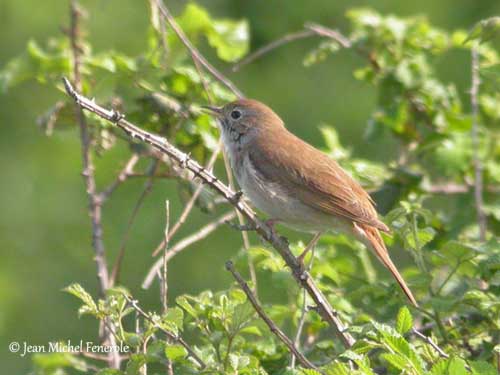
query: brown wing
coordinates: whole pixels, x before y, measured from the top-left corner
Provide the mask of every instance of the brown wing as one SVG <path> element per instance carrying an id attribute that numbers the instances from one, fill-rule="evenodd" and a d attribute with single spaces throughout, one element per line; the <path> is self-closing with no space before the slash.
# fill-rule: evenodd
<path id="1" fill-rule="evenodd" d="M 378 219 L 372 200 L 366 191 L 333 160 L 326 155 L 282 128 L 275 132 L 271 130 L 258 137 L 258 146 L 250 150 L 250 159 L 256 168 L 267 178 L 289 187 L 291 192 L 305 204 L 332 215 L 336 215 L 358 223 L 372 226 L 383 231 L 389 231 L 388 227 Z"/>

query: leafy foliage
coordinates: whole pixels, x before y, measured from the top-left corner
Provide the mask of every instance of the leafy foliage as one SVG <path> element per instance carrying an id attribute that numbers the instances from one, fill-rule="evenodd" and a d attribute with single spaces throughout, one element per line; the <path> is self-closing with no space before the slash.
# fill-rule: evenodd
<path id="1" fill-rule="evenodd" d="M 404 249 L 414 261 L 403 272 L 421 305 L 418 309 L 404 307 L 397 286 L 380 276 L 365 248 L 346 236 L 326 236 L 319 242 L 310 272 L 358 342 L 346 351 L 313 309 L 304 314 L 301 351 L 327 375 L 362 374 L 496 374 L 495 361 L 500 354 L 500 240 L 495 234 L 500 227 L 500 202 L 497 195 L 500 182 L 500 93 L 500 56 L 489 42 L 498 34 L 498 16 L 478 23 L 469 34 L 462 30 L 450 32 L 435 27 L 422 17 L 402 18 L 382 15 L 370 9 L 352 9 L 347 15 L 351 25 L 350 38 L 363 66 L 353 71 L 354 78 L 377 89 L 377 105 L 367 124 L 367 141 L 375 142 L 388 135 L 399 143 L 400 150 L 387 165 L 352 157 L 331 126 L 321 125 L 326 151 L 371 191 L 394 234 L 384 239 L 395 250 Z M 138 316 L 127 300 L 129 293 L 123 288 L 110 289 L 102 299 L 96 300 L 77 283 L 64 289 L 83 303 L 78 311 L 114 325 L 119 341 L 130 346 L 132 354 L 126 358 L 123 371 L 108 369 L 101 362 L 97 374 L 138 374 L 146 368 L 160 373 L 171 362 L 177 375 L 201 373 L 185 347 L 165 335 L 188 337 L 196 354 L 208 365 L 202 373 L 253 374 L 320 374 L 316 370 L 290 367 L 290 353 L 255 314 L 244 293 L 235 287 L 222 292 L 205 291 L 196 296 L 182 295 L 164 313 L 148 312 L 146 318 Z M 116 51 L 94 52 L 89 44 L 81 45 L 83 88 L 100 102 L 110 102 L 146 129 L 162 135 L 203 163 L 217 146 L 217 132 L 212 119 L 199 111 L 199 105 L 208 101 L 205 85 L 215 102 L 224 103 L 235 98 L 226 88 L 196 67 L 177 36 L 164 32 L 158 12 L 152 9 L 150 33 L 141 56 L 128 56 Z M 30 40 L 25 53 L 6 64 L 0 72 L 0 91 L 4 92 L 29 79 L 62 90 L 59 77 L 71 74 L 73 60 L 67 37 L 50 39 L 44 46 Z M 202 7 L 191 2 L 176 20 L 194 43 L 208 42 L 222 61 L 230 62 L 241 58 L 249 49 L 249 33 L 247 21 L 216 20 Z M 302 307 L 311 304 L 292 282 L 280 256 L 263 246 L 240 252 L 236 259 L 243 268 L 249 258 L 256 265 L 259 277 L 270 279 L 283 290 L 285 297 L 280 303 L 264 303 L 267 314 L 292 337 L 301 323 Z M 474 47 L 479 54 L 481 79 L 478 149 L 472 149 L 470 132 L 474 120 L 467 100 L 452 82 L 442 82 L 436 68 L 436 59 L 445 59 L 451 51 L 468 54 Z M 127 142 L 131 152 L 151 161 L 156 157 L 150 148 L 132 142 L 94 116 L 86 114 L 93 134 L 93 152 L 101 157 L 118 142 Z M 473 160 L 475 151 L 484 167 L 485 208 L 490 231 L 485 242 L 480 242 L 470 190 L 474 175 Z M 34 366 L 39 374 L 65 373 L 67 368 L 87 373 L 91 361 L 68 353 L 34 356 Z M 47 134 L 75 126 L 70 99 L 64 99 L 38 119 Z M 193 183 L 168 162 L 160 164 L 158 174 L 168 175 L 179 187 L 180 197 L 188 200 L 194 192 Z M 312 67 L 340 49 L 334 41 L 326 41 L 306 56 L 304 64 Z M 196 199 L 196 205 L 204 212 L 216 210 L 215 197 L 207 193 Z M 458 185 L 468 193 L 451 194 L 446 190 Z M 444 359 L 429 342 L 436 343 L 449 357 Z M 415 335 L 415 327 L 432 341 L 426 341 Z M 304 246 L 300 243 L 291 246 L 298 255 Z M 444 204 L 428 204 L 437 200 Z"/>

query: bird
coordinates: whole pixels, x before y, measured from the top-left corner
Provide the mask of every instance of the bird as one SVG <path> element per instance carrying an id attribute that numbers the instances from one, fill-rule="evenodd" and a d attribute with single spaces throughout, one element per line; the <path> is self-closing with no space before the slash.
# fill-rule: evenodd
<path id="1" fill-rule="evenodd" d="M 350 235 L 365 244 L 391 273 L 412 305 L 418 306 L 416 299 L 391 259 L 380 232 L 390 232 L 389 228 L 378 217 L 374 202 L 370 196 L 335 160 L 298 137 L 287 129 L 282 119 L 268 106 L 254 99 L 239 99 L 220 107 L 214 106 L 203 106 L 204 110 L 214 116 L 220 129 L 222 142 L 230 162 L 231 168 L 241 190 L 254 206 L 270 217 L 266 222 L 274 229 L 274 225 L 279 223 L 298 231 L 313 233 L 313 238 L 299 257 L 302 262 L 304 256 L 315 244 L 324 232 L 332 230 Z"/>

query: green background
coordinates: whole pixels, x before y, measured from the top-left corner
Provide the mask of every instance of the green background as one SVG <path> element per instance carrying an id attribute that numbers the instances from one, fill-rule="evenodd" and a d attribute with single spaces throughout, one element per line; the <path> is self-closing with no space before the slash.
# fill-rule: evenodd
<path id="1" fill-rule="evenodd" d="M 63 95 L 30 82 L 0 97 L 0 359 L 3 374 L 26 373 L 30 368 L 30 360 L 8 352 L 8 344 L 13 341 L 45 346 L 52 339 L 95 340 L 95 322 L 89 318 L 78 319 L 76 311 L 79 302 L 60 290 L 72 282 L 79 282 L 91 292 L 96 292 L 97 284 L 90 240 L 90 225 L 86 208 L 87 203 L 81 176 L 80 148 L 77 130 L 72 128 L 47 138 L 36 126 L 36 117 Z M 336 126 L 342 143 L 352 149 L 354 155 L 380 161 L 395 155 L 396 150 L 391 140 L 378 144 L 367 144 L 362 140 L 366 122 L 375 105 L 374 90 L 352 78 L 352 70 L 363 63 L 351 51 L 344 51 L 311 68 L 303 68 L 303 55 L 319 41 L 311 39 L 293 43 L 277 50 L 232 75 L 228 65 L 220 66 L 248 96 L 264 101 L 276 110 L 295 133 L 315 145 L 321 145 L 321 137 L 316 125 L 323 122 Z M 420 14 L 427 16 L 433 24 L 446 29 L 468 28 L 480 19 L 500 14 L 500 2 L 496 0 L 423 0 L 416 2 L 402 2 L 397 0 L 345 1 L 244 1 L 213 0 L 200 2 L 216 17 L 247 18 L 250 24 L 252 50 L 289 32 L 301 29 L 304 22 L 312 21 L 347 32 L 344 15 L 347 9 L 367 5 L 381 12 L 405 16 Z M 68 2 L 61 0 L 0 0 L 0 66 L 23 51 L 30 37 L 41 43 L 51 36 L 57 36 L 68 23 Z M 171 199 L 173 219 L 182 209 L 174 186 L 159 181 L 147 199 L 132 229 L 123 271 L 123 280 L 149 309 L 159 305 L 156 287 L 145 293 L 139 286 L 152 260 L 150 253 L 162 236 L 164 221 L 164 199 Z M 227 287 L 232 280 L 222 266 L 239 249 L 239 234 L 224 226 L 217 233 L 178 256 L 170 264 L 170 297 L 183 293 L 197 293 L 207 288 L 218 289 Z M 147 1 L 127 0 L 81 1 L 90 13 L 87 22 L 90 42 L 96 50 L 114 49 L 130 54 L 140 53 L 146 41 L 149 12 Z M 143 181 L 133 181 L 121 187 L 104 209 L 104 242 L 112 260 L 115 256 L 132 209 L 143 187 Z M 469 84 L 467 55 L 453 55 L 438 64 L 442 78 L 456 83 L 464 96 Z M 117 148 L 106 159 L 97 161 L 98 180 L 101 186 L 112 179 L 122 164 L 125 152 Z M 190 221 L 175 238 L 181 238 L 210 219 L 195 210 Z M 284 298 L 281 291 L 262 287 L 265 299 Z M 177 15 L 186 2 L 166 1 Z M 272 282 L 264 279 L 261 285 Z"/>

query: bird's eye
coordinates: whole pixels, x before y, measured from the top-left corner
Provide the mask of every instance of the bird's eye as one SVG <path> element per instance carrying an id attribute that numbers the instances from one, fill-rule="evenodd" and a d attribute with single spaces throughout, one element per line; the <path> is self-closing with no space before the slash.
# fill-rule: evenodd
<path id="1" fill-rule="evenodd" d="M 235 110 L 232 111 L 231 114 L 230 113 L 232 119 L 236 120 L 240 118 L 241 117 L 241 113 L 240 111 L 235 109 Z"/>

